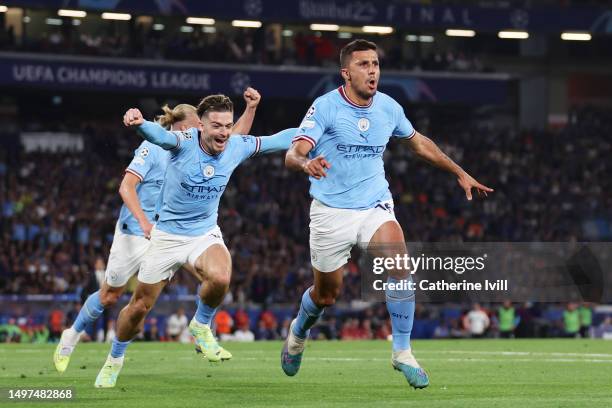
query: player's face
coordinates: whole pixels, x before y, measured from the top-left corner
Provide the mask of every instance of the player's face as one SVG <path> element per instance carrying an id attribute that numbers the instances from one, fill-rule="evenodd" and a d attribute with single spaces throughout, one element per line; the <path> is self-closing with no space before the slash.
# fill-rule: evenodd
<path id="1" fill-rule="evenodd" d="M 342 70 L 344 77 L 358 96 L 364 99 L 370 99 L 376 92 L 380 75 L 380 70 L 377 52 L 373 50 L 366 50 L 364 51 L 356 51 L 351 54 L 351 58 L 347 67 Z"/>
<path id="2" fill-rule="evenodd" d="M 202 116 L 202 136 L 204 146 L 209 153 L 214 154 L 220 154 L 225 148 L 233 126 L 233 112 L 208 112 Z"/>

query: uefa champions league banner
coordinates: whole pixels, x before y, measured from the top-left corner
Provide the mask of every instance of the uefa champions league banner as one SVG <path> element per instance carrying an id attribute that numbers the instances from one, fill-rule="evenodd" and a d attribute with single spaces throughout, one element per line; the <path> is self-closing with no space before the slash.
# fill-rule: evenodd
<path id="1" fill-rule="evenodd" d="M 295 1 L 275 0 L 236 0 L 214 1 L 189 0 L 38 0 L 9 0 L 2 3 L 11 6 L 57 8 L 74 8 L 101 11 L 115 10 L 138 14 L 203 16 L 224 19 L 244 18 L 275 22 L 291 21 L 308 23 L 313 22 L 323 23 L 328 22 L 350 25 L 389 25 L 399 28 L 468 28 L 484 31 L 494 31 L 506 29 L 525 29 L 535 32 L 547 32 L 556 33 L 566 30 L 581 30 L 604 33 L 612 32 L 612 11 L 604 9 L 589 7 L 488 8 L 448 5 L 421 5 L 398 1 L 328 0 L 299 0 Z"/>
<path id="2" fill-rule="evenodd" d="M 46 89 L 139 92 L 145 94 L 190 94 L 201 96 L 212 93 L 224 93 L 230 95 L 239 95 L 249 86 L 255 87 L 267 97 L 298 98 L 312 99 L 339 86 L 342 80 L 337 70 L 291 68 L 287 67 L 263 67 L 251 68 L 239 65 L 229 65 L 169 62 L 165 63 L 101 58 L 61 57 L 14 53 L 0 53 L 0 86 L 28 87 Z M 505 104 L 510 96 L 511 77 L 504 74 L 480 74 L 474 75 L 456 74 L 411 74 L 395 72 L 384 72 L 380 81 L 380 89 L 400 101 L 423 102 L 451 102 L 481 104 Z"/>
<path id="3" fill-rule="evenodd" d="M 513 302 L 582 302 L 605 303 L 612 302 L 612 243 L 606 242 L 577 243 L 573 242 L 496 242 L 434 243 L 408 242 L 405 247 L 401 245 L 369 245 L 367 252 L 360 250 L 354 256 L 361 277 L 362 301 L 385 301 L 385 290 L 413 290 L 418 302 L 502 302 L 507 300 Z M 389 281 L 389 276 L 396 278 Z"/>

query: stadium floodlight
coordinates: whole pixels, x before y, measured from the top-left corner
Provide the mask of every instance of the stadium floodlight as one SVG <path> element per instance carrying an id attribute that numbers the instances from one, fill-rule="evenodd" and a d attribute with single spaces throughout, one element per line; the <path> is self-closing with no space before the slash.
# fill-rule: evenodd
<path id="1" fill-rule="evenodd" d="M 165 26 L 163 24 L 157 23 L 155 24 L 153 24 L 152 29 L 156 31 L 160 31 L 164 30 Z"/>
<path id="2" fill-rule="evenodd" d="M 119 13 L 105 12 L 101 15 L 102 19 L 111 20 L 115 20 L 128 21 L 131 19 L 131 15 L 126 13 Z"/>
<path id="3" fill-rule="evenodd" d="M 6 7 L 8 6 L 0 5 L 0 13 L 4 13 L 7 12 L 8 8 Z"/>
<path id="4" fill-rule="evenodd" d="M 82 22 L 81 21 L 80 19 L 73 19 L 72 21 L 72 25 L 75 26 L 80 26 Z"/>
<path id="5" fill-rule="evenodd" d="M 343 39 L 349 39 L 353 37 L 353 34 L 350 32 L 345 32 L 343 31 L 338 33 L 338 38 Z"/>
<path id="6" fill-rule="evenodd" d="M 247 20 L 232 20 L 231 25 L 235 27 L 252 28 L 259 28 L 263 25 L 261 21 Z"/>
<path id="7" fill-rule="evenodd" d="M 591 34 L 587 32 L 563 32 L 561 35 L 561 39 L 567 41 L 590 41 L 592 38 Z"/>
<path id="8" fill-rule="evenodd" d="M 392 27 L 386 26 L 363 26 L 361 30 L 365 33 L 388 34 L 392 33 L 394 31 Z"/>
<path id="9" fill-rule="evenodd" d="M 286 29 L 282 31 L 282 36 L 285 37 L 292 37 L 294 33 L 293 32 L 292 30 Z"/>
<path id="10" fill-rule="evenodd" d="M 65 17 L 83 18 L 87 15 L 86 11 L 78 10 L 63 9 L 59 9 L 58 12 L 58 16 Z"/>
<path id="11" fill-rule="evenodd" d="M 447 29 L 445 32 L 446 36 L 453 37 L 473 37 L 477 34 L 474 30 L 462 29 Z"/>
<path id="12" fill-rule="evenodd" d="M 209 25 L 214 25 L 215 23 L 215 19 L 211 18 L 197 17 L 187 17 L 186 22 L 188 24 Z"/>
<path id="13" fill-rule="evenodd" d="M 217 33 L 216 32 L 216 28 L 213 26 L 203 26 L 202 28 L 202 32 L 209 34 Z"/>
<path id="14" fill-rule="evenodd" d="M 529 38 L 529 33 L 525 31 L 499 31 L 498 33 L 498 37 L 502 39 L 525 39 Z"/>
<path id="15" fill-rule="evenodd" d="M 54 18 L 46 18 L 45 22 L 47 25 L 51 25 L 60 26 L 63 24 L 63 20 L 62 19 Z"/>
<path id="16" fill-rule="evenodd" d="M 181 26 L 180 29 L 181 32 L 186 33 L 190 33 L 194 31 L 194 28 L 191 26 Z"/>
<path id="17" fill-rule="evenodd" d="M 418 38 L 419 41 L 425 43 L 429 43 L 434 42 L 434 37 L 430 35 L 420 35 Z"/>
<path id="18" fill-rule="evenodd" d="M 339 25 L 333 24 L 326 24 L 314 23 L 310 25 L 310 30 L 315 31 L 338 31 L 339 29 Z"/>

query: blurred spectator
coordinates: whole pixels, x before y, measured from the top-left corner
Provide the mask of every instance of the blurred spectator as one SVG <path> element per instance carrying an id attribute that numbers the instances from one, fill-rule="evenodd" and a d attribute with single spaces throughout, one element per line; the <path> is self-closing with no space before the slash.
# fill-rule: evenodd
<path id="1" fill-rule="evenodd" d="M 595 328 L 595 337 L 609 340 L 612 339 L 612 317 L 609 316 L 604 319 L 600 325 Z"/>
<path id="2" fill-rule="evenodd" d="M 592 324 L 592 318 L 593 312 L 590 304 L 583 302 L 578 309 L 579 314 L 580 318 L 580 334 L 582 338 L 590 338 L 590 331 Z"/>
<path id="3" fill-rule="evenodd" d="M 179 307 L 176 312 L 171 315 L 168 319 L 166 323 L 166 334 L 169 341 L 178 341 L 183 333 L 187 331 L 187 328 L 189 323 L 183 307 Z"/>
<path id="4" fill-rule="evenodd" d="M 58 309 L 51 310 L 49 317 L 49 324 L 50 340 L 54 341 L 59 340 L 60 337 L 65 325 L 65 317 L 64 312 Z"/>
<path id="5" fill-rule="evenodd" d="M 489 318 L 486 312 L 484 311 L 479 303 L 475 303 L 470 311 L 465 315 L 464 320 L 464 326 L 473 338 L 479 338 L 484 337 L 489 326 L 490 322 Z"/>
<path id="6" fill-rule="evenodd" d="M 563 313 L 563 323 L 564 333 L 566 337 L 579 337 L 580 333 L 580 313 L 578 309 L 576 304 L 571 302 L 567 304 L 566 308 Z"/>
<path id="7" fill-rule="evenodd" d="M 514 331 L 517 324 L 517 317 L 515 313 L 515 310 L 512 304 L 509 300 L 505 300 L 503 304 L 498 310 L 498 326 L 500 337 L 505 338 L 514 338 Z"/>
<path id="8" fill-rule="evenodd" d="M 229 337 L 227 336 L 231 337 L 234 322 L 230 314 L 226 310 L 222 309 L 217 311 L 214 318 L 216 329 L 216 334 L 221 338 L 219 339 L 224 340 Z"/>
<path id="9" fill-rule="evenodd" d="M 249 327 L 250 325 L 250 319 L 248 314 L 244 309 L 240 308 L 235 312 L 234 319 L 237 330 L 241 327 Z"/>
<path id="10" fill-rule="evenodd" d="M 17 326 L 15 318 L 11 318 L 4 324 L 0 324 L 0 342 L 7 343 L 11 343 L 15 342 L 16 343 L 20 342 L 21 338 L 21 329 Z"/>
<path id="11" fill-rule="evenodd" d="M 233 338 L 234 341 L 245 342 L 251 342 L 255 340 L 254 334 L 249 328 L 249 324 L 248 315 L 246 320 L 242 318 L 239 319 L 236 315 L 236 322 L 237 329 L 234 333 Z"/>
<path id="12" fill-rule="evenodd" d="M 48 342 L 50 333 L 46 325 L 40 325 L 34 326 L 34 332 L 32 341 L 35 343 L 43 344 Z"/>
<path id="13" fill-rule="evenodd" d="M 165 339 L 159 334 L 158 322 L 156 317 L 150 317 L 145 321 L 145 325 L 144 329 L 143 338 L 146 341 L 162 341 Z"/>
<path id="14" fill-rule="evenodd" d="M 276 317 L 272 312 L 268 310 L 264 310 L 261 314 L 258 323 L 256 338 L 259 340 L 274 340 L 279 339 L 278 329 L 278 325 Z"/>

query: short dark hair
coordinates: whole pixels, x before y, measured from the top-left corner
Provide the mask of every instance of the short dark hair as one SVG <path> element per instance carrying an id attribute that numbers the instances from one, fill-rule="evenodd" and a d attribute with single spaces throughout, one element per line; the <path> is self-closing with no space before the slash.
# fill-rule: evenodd
<path id="1" fill-rule="evenodd" d="M 372 50 L 377 51 L 377 46 L 375 43 L 362 39 L 357 39 L 343 46 L 340 52 L 340 67 L 343 68 L 347 65 L 350 58 L 353 52 L 357 51 L 361 51 Z"/>
<path id="2" fill-rule="evenodd" d="M 204 98 L 200 102 L 197 107 L 197 113 L 200 118 L 209 112 L 233 112 L 233 104 L 230 98 L 226 96 L 221 94 L 211 95 Z"/>

